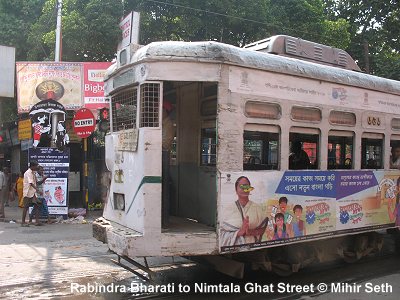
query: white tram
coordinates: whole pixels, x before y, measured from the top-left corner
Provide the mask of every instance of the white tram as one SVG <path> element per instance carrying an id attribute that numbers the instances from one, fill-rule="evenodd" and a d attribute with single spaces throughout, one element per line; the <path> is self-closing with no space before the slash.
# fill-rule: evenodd
<path id="1" fill-rule="evenodd" d="M 272 269 L 284 260 L 279 249 L 285 249 L 288 269 L 295 270 L 309 262 L 337 255 L 356 259 L 381 247 L 381 238 L 365 233 L 399 226 L 400 173 L 396 164 L 395 150 L 400 144 L 400 83 L 362 73 L 347 53 L 341 50 L 286 36 L 276 36 L 242 48 L 215 42 L 156 42 L 143 47 L 132 45 L 119 52 L 117 62 L 108 70 L 105 80 L 105 91 L 111 98 L 111 131 L 106 137 L 106 165 L 112 175 L 109 193 L 103 216 L 94 223 L 94 235 L 120 257 L 130 260 L 139 257 L 162 256 L 180 256 L 200 258 L 233 276 L 242 276 L 245 262 L 256 268 Z M 305 164 L 295 164 L 296 150 Z"/>

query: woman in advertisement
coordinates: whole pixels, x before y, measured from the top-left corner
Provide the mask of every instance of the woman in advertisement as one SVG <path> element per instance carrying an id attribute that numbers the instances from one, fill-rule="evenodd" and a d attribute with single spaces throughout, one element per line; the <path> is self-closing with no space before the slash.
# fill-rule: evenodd
<path id="1" fill-rule="evenodd" d="M 273 239 L 276 240 L 280 240 L 289 238 L 289 236 L 286 230 L 286 226 L 284 222 L 284 215 L 281 213 L 277 213 L 275 216 L 275 221 L 274 234 Z"/>
<path id="2" fill-rule="evenodd" d="M 244 176 L 240 176 L 235 183 L 235 189 L 238 199 L 226 209 L 220 231 L 220 242 L 222 247 L 255 243 L 260 241 L 268 223 L 268 217 L 266 217 L 266 212 L 261 205 L 252 202 L 249 198 L 250 192 L 254 189 L 251 185 L 250 180 Z"/>

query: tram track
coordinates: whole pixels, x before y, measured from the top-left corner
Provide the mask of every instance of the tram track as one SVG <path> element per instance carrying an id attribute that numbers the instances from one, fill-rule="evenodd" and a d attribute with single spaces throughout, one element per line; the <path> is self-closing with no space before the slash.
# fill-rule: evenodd
<path id="1" fill-rule="evenodd" d="M 351 285 L 369 281 L 382 277 L 398 273 L 400 264 L 400 257 L 395 250 L 394 244 L 384 248 L 380 254 L 362 258 L 362 259 L 354 263 L 347 263 L 340 261 L 308 267 L 288 277 L 280 277 L 272 273 L 260 272 L 253 272 L 241 280 L 239 280 L 224 276 L 216 272 L 197 266 L 185 272 L 199 274 L 191 279 L 184 277 L 180 278 L 172 273 L 164 273 L 160 282 L 175 282 L 175 284 L 181 282 L 187 285 L 195 286 L 194 284 L 202 281 L 209 285 L 226 284 L 232 282 L 236 285 L 240 285 L 242 292 L 245 284 L 252 283 L 262 285 L 277 285 L 281 283 L 292 285 L 305 285 L 326 283 L 328 287 L 327 291 L 323 293 L 318 291 L 311 293 L 268 294 L 268 299 L 294 299 L 302 297 L 317 297 L 322 294 L 330 292 L 331 283 L 338 283 L 345 282 Z M 208 299 L 212 294 L 212 299 L 255 299 L 265 299 L 265 293 L 257 293 L 255 294 L 243 292 L 245 293 L 233 293 L 227 294 L 223 293 L 209 294 L 190 293 L 186 294 L 178 293 L 171 293 L 137 294 L 123 295 L 121 299 Z M 179 272 L 179 269 L 174 269 L 174 273 Z"/>
<path id="2" fill-rule="evenodd" d="M 306 269 L 289 277 L 282 278 L 270 273 L 264 273 L 263 276 L 258 272 L 247 278 L 239 281 L 233 279 L 234 284 L 239 284 L 242 288 L 247 283 L 257 283 L 260 285 L 268 285 L 272 284 L 275 286 L 279 283 L 283 283 L 291 285 L 305 285 L 325 283 L 329 286 L 333 283 L 345 282 L 351 285 L 370 281 L 377 278 L 394 274 L 399 272 L 400 258 L 396 253 L 380 255 L 378 258 L 366 258 L 359 262 L 351 264 L 343 263 L 339 263 Z M 266 293 L 255 293 L 255 294 L 243 292 L 238 294 L 232 293 L 226 294 L 222 293 L 212 294 L 201 294 L 195 293 L 183 294 L 179 293 L 171 294 L 164 293 L 137 295 L 126 295 L 119 299 L 189 299 L 217 299 L 232 299 L 236 300 L 249 299 L 265 299 Z M 329 287 L 326 292 L 303 293 L 289 294 L 268 294 L 268 299 L 298 299 L 304 297 L 316 297 L 322 294 L 331 292 Z M 208 285 L 219 284 L 218 275 L 214 273 L 214 278 L 209 278 Z M 185 284 L 194 284 L 194 282 Z"/>

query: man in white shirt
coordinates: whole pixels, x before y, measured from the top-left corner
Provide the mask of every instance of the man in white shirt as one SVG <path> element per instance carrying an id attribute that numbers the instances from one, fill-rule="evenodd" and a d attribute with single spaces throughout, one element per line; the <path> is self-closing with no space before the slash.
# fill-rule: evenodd
<path id="1" fill-rule="evenodd" d="M 39 201 L 36 196 L 37 184 L 35 173 L 38 169 L 39 164 L 35 161 L 31 161 L 29 169 L 24 173 L 23 188 L 24 206 L 23 210 L 21 226 L 28 227 L 29 225 L 25 223 L 26 215 L 30 205 L 33 203 L 36 208 L 36 213 L 35 217 L 37 226 L 42 225 L 39 221 Z"/>
<path id="2" fill-rule="evenodd" d="M 5 218 L 4 210 L 4 206 L 6 201 L 8 197 L 7 181 L 6 176 L 2 170 L 2 168 L 0 165 L 0 218 Z"/>

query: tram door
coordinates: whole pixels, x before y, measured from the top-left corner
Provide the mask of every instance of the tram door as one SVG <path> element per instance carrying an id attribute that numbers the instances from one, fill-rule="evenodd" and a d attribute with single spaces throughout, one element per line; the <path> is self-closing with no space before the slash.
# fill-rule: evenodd
<path id="1" fill-rule="evenodd" d="M 171 215 L 183 218 L 193 219 L 203 224 L 213 226 L 215 225 L 216 205 L 216 134 L 215 125 L 216 103 L 215 106 L 215 113 L 208 118 L 204 119 L 201 112 L 201 103 L 203 92 L 203 84 L 198 82 L 175 83 L 176 88 L 175 92 L 176 98 L 176 127 L 177 131 L 176 146 L 176 156 L 175 165 L 171 169 L 172 174 L 174 195 L 171 200 Z"/>

